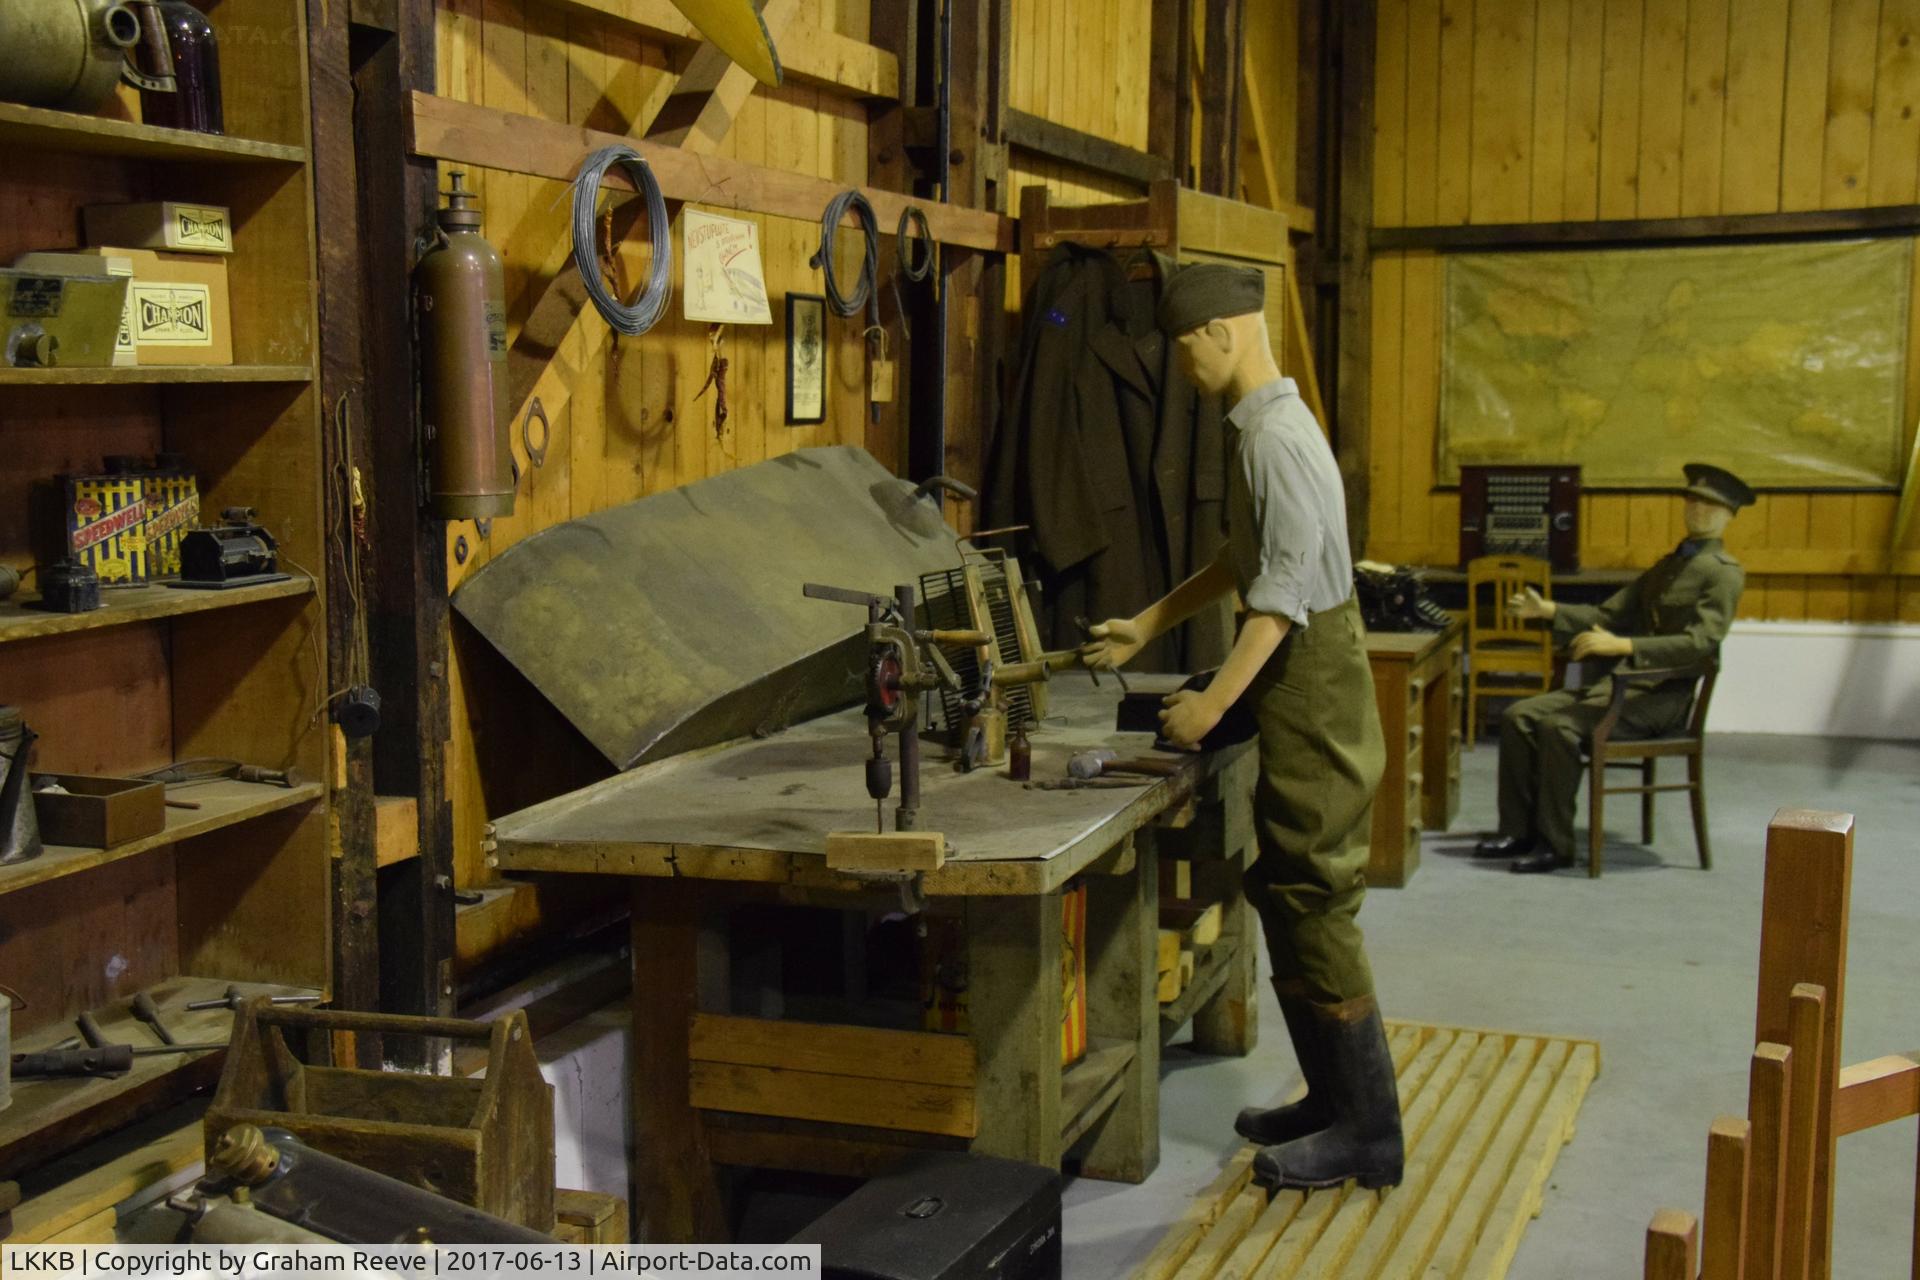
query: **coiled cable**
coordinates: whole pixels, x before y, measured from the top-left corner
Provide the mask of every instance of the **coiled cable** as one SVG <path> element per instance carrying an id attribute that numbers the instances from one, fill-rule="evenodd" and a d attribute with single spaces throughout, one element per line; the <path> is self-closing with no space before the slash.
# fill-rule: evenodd
<path id="1" fill-rule="evenodd" d="M 573 260 L 596 309 L 616 332 L 630 336 L 642 335 L 655 325 L 667 309 L 673 293 L 673 252 L 668 214 L 663 194 L 645 159 L 630 146 L 614 144 L 590 155 L 572 184 Z M 607 287 L 595 246 L 595 216 L 603 174 L 616 163 L 624 169 L 646 203 L 652 252 L 650 271 L 631 305 L 623 302 Z"/>
<path id="2" fill-rule="evenodd" d="M 903 331 L 910 340 L 911 331 L 901 284 L 903 278 L 910 283 L 919 283 L 931 278 L 937 260 L 938 248 L 934 240 L 924 211 L 918 206 L 908 205 L 902 211 L 896 230 L 896 270 L 892 277 L 891 284 Z M 911 243 L 915 229 L 922 247 L 919 265 L 914 264 Z"/>
<path id="3" fill-rule="evenodd" d="M 837 196 L 826 206 L 821 220 L 822 234 L 819 248 L 809 261 L 811 266 L 823 272 L 828 305 L 841 317 L 851 317 L 870 307 L 878 312 L 873 300 L 877 275 L 877 222 L 871 205 L 857 189 L 848 189 Z M 854 212 L 864 234 L 864 250 L 861 268 L 853 296 L 841 293 L 835 273 L 833 248 L 836 229 L 849 208 Z"/>

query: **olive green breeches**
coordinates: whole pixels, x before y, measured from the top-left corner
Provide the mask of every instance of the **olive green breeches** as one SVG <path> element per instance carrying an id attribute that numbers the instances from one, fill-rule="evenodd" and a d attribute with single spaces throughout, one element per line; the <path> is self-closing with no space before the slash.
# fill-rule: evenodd
<path id="1" fill-rule="evenodd" d="M 1310 616 L 1307 628 L 1293 627 L 1249 689 L 1259 727 L 1260 777 L 1253 802 L 1259 855 L 1245 877 L 1248 896 L 1262 920 L 1276 979 L 1303 985 L 1315 1002 L 1336 1003 L 1372 994 L 1373 980 L 1356 917 L 1363 899 L 1370 842 L 1372 800 L 1385 766 L 1385 749 L 1357 603 L 1348 603 Z"/>

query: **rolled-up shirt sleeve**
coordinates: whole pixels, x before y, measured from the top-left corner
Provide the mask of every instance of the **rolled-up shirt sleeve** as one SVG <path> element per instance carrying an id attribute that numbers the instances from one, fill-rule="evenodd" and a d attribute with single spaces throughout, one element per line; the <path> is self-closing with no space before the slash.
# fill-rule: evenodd
<path id="1" fill-rule="evenodd" d="M 1254 528 L 1241 535 L 1254 541 L 1251 572 L 1243 594 L 1247 607 L 1254 612 L 1284 616 L 1300 627 L 1306 627 L 1327 525 L 1308 465 L 1288 442 L 1272 433 L 1261 433 L 1249 439 L 1240 456 L 1251 501 Z"/>

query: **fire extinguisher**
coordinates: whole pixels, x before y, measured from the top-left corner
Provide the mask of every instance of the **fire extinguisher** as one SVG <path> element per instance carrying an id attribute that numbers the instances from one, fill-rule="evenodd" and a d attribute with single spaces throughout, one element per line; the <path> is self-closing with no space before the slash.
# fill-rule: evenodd
<path id="1" fill-rule="evenodd" d="M 509 442 L 506 322 L 503 274 L 500 256 L 478 231 L 482 220 L 476 197 L 463 186 L 464 173 L 453 171 L 446 206 L 437 213 L 438 235 L 416 267 L 414 285 L 422 371 L 422 408 L 429 461 L 429 507 L 435 517 L 451 520 L 484 519 L 512 514 L 516 487 Z"/>

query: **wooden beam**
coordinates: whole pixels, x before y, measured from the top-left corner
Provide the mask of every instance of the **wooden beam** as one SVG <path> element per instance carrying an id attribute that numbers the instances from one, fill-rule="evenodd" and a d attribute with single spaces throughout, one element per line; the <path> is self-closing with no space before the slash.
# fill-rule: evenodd
<path id="1" fill-rule="evenodd" d="M 1374 228 L 1368 242 L 1375 251 L 1420 249 L 1439 250 L 1620 246 L 1703 241 L 1775 240 L 1856 236 L 1866 234 L 1910 234 L 1920 230 L 1920 205 L 1652 219 L 1629 219 L 1512 224 Z"/>
<path id="2" fill-rule="evenodd" d="M 1792 1052 L 1785 1044 L 1762 1042 L 1757 1045 L 1750 1059 L 1748 1116 L 1752 1126 L 1749 1166 L 1749 1195 L 1745 1255 L 1747 1275 L 1771 1280 L 1783 1274 L 1776 1268 L 1780 1253 L 1790 1123 Z"/>
<path id="3" fill-rule="evenodd" d="M 699 44 L 655 119 L 645 128 L 643 137 L 662 145 L 680 147 L 702 155 L 716 154 L 730 132 L 740 110 L 755 89 L 754 77 L 712 43 Z M 763 0 L 759 14 L 770 38 L 777 42 L 789 29 L 798 9 L 798 0 Z"/>
<path id="4" fill-rule="evenodd" d="M 797 83 L 861 98 L 893 99 L 899 95 L 900 65 L 890 52 L 820 26 L 816 5 L 808 4 L 797 20 L 775 40 L 785 77 Z M 587 13 L 638 32 L 642 37 L 676 46 L 704 44 L 703 37 L 669 0 L 546 0 L 560 9 Z"/>
<path id="5" fill-rule="evenodd" d="M 1010 108 L 1006 113 L 1006 140 L 1013 146 L 1084 168 L 1111 175 L 1144 186 L 1173 174 L 1169 160 Z"/>
<path id="6" fill-rule="evenodd" d="M 1232 196 L 1237 193 L 1240 54 L 1243 13 L 1242 0 L 1205 0 L 1205 39 L 1201 129 L 1200 188 L 1209 193 Z"/>
<path id="7" fill-rule="evenodd" d="M 1721 1115 L 1711 1123 L 1708 1141 L 1699 1280 L 1742 1280 L 1748 1198 L 1748 1174 L 1751 1125 L 1744 1117 Z"/>
<path id="8" fill-rule="evenodd" d="M 1371 260 L 1367 240 L 1373 206 L 1375 0 L 1352 0 L 1334 8 L 1336 29 L 1332 34 L 1339 42 L 1337 224 L 1334 231 L 1338 270 L 1333 440 L 1346 488 L 1349 543 L 1356 557 L 1364 552 L 1369 536 L 1370 466 L 1373 446 L 1370 417 L 1372 306 Z"/>
<path id="9" fill-rule="evenodd" d="M 1850 1066 L 1841 1071 L 1834 1102 L 1834 1133 L 1840 1137 L 1920 1113 L 1920 1052 L 1886 1056 Z"/>
<path id="10" fill-rule="evenodd" d="M 1151 0 L 1148 146 L 1150 153 L 1170 159 L 1172 176 L 1184 183 L 1190 182 L 1191 97 L 1186 72 L 1192 30 L 1190 0 Z"/>
<path id="11" fill-rule="evenodd" d="M 1251 124 L 1250 139 L 1258 165 L 1256 171 L 1264 189 L 1263 203 L 1269 208 L 1283 209 L 1283 203 L 1279 174 L 1265 127 L 1266 116 L 1257 77 L 1254 73 L 1251 50 L 1243 50 L 1241 71 L 1245 112 Z"/>
<path id="12" fill-rule="evenodd" d="M 1647 1231 L 1643 1276 L 1647 1280 L 1695 1280 L 1697 1225 L 1693 1215 L 1679 1210 L 1664 1209 L 1657 1211 Z"/>
<path id="13" fill-rule="evenodd" d="M 825 204 L 846 188 L 831 181 L 720 157 L 699 157 L 671 148 L 414 91 L 406 101 L 415 155 L 570 182 L 585 156 L 606 145 L 626 142 L 647 160 L 666 198 L 777 216 L 816 221 Z M 918 204 L 925 211 L 934 238 L 946 244 L 1005 253 L 1014 251 L 1016 222 L 1002 216 L 861 186 L 881 226 L 893 226 L 908 204 Z M 631 182 L 618 172 L 608 172 L 606 187 L 631 191 Z"/>

